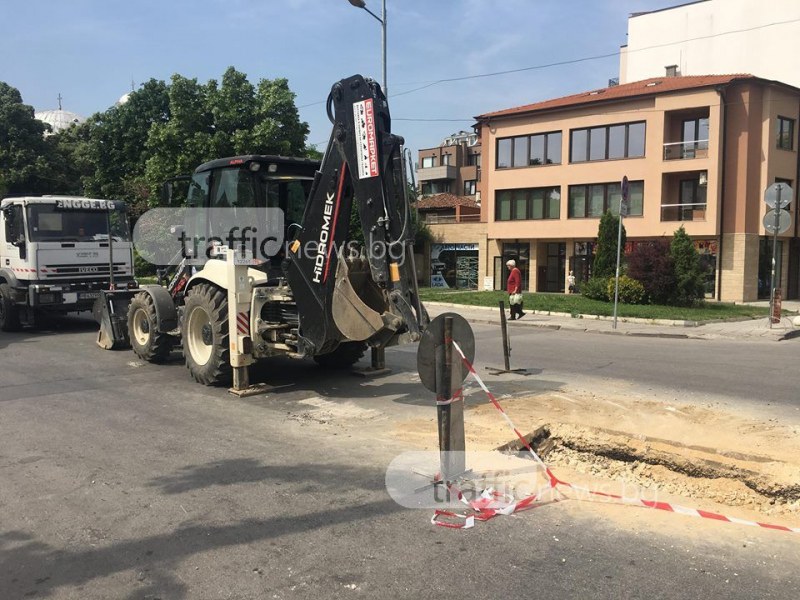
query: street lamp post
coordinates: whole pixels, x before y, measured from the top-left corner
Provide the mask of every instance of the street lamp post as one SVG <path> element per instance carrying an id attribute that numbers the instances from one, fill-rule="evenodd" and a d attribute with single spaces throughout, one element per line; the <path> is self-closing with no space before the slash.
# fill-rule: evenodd
<path id="1" fill-rule="evenodd" d="M 348 0 L 351 5 L 364 10 L 368 13 L 380 23 L 382 28 L 382 86 L 384 95 L 388 97 L 387 76 L 387 25 L 386 0 L 382 0 L 382 12 L 380 17 L 368 9 L 364 0 Z"/>

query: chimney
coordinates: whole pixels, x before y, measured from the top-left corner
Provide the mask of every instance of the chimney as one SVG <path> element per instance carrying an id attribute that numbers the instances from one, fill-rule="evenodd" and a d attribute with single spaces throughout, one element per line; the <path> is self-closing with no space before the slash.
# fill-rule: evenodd
<path id="1" fill-rule="evenodd" d="M 666 73 L 666 77 L 675 77 L 679 75 L 678 66 L 679 65 L 669 65 L 665 67 Z"/>

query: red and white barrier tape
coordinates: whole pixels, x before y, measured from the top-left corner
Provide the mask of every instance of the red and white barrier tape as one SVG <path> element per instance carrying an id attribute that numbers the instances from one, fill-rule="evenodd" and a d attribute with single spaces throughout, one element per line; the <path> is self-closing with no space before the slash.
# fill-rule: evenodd
<path id="1" fill-rule="evenodd" d="M 448 484 L 449 491 L 470 508 L 475 513 L 468 515 L 445 510 L 436 510 L 431 520 L 434 525 L 459 529 L 467 529 L 473 527 L 476 520 L 486 521 L 498 515 L 508 515 L 539 505 L 547 492 L 564 495 L 558 488 L 561 486 L 607 501 L 665 511 L 683 515 L 795 533 L 800 533 L 800 527 L 793 528 L 786 526 L 747 520 L 669 503 L 628 497 L 596 491 L 558 479 L 552 471 L 535 451 L 528 440 L 522 435 L 498 401 L 485 384 L 458 344 L 451 340 L 462 361 L 472 376 L 536 462 L 547 476 L 548 483 L 533 494 L 519 500 L 504 496 L 491 489 L 484 490 L 478 500 L 468 501 L 454 484 Z M 460 389 L 457 394 L 462 397 Z"/>

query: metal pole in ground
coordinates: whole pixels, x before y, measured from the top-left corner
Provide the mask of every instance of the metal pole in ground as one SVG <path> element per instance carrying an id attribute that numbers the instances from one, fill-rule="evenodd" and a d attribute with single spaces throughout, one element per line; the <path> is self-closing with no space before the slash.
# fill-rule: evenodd
<path id="1" fill-rule="evenodd" d="M 510 350 L 508 336 L 507 322 L 504 310 L 504 301 L 499 301 L 501 325 L 504 361 L 504 366 L 506 371 L 510 371 Z"/>
<path id="2" fill-rule="evenodd" d="M 775 302 L 776 275 L 777 259 L 777 250 L 778 234 L 780 226 L 781 200 L 781 194 L 782 186 L 778 185 L 776 188 L 776 202 L 774 211 L 775 215 L 774 220 L 773 249 L 770 288 L 771 292 L 770 296 L 769 325 L 771 330 L 774 321 L 773 313 Z"/>
<path id="3" fill-rule="evenodd" d="M 453 317 L 445 317 L 442 338 L 443 344 L 442 360 L 436 362 L 441 367 L 438 374 L 437 399 L 440 403 L 437 407 L 439 434 L 440 462 L 442 479 L 447 482 L 452 481 L 464 473 L 466 468 L 464 455 L 465 447 L 463 403 L 460 399 L 453 401 L 454 389 L 459 383 L 460 368 L 456 370 L 460 363 L 454 362 L 452 341 L 453 329 Z"/>

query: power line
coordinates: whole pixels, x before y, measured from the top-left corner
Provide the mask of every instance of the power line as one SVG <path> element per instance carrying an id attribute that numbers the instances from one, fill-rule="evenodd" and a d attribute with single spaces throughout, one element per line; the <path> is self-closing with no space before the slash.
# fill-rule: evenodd
<path id="1" fill-rule="evenodd" d="M 491 77 L 568 65 L 614 57 L 619 55 L 619 50 L 614 52 L 543 64 L 519 68 L 473 75 L 439 79 L 425 82 L 413 82 L 397 84 L 395 85 L 413 85 L 417 83 L 424 83 L 419 87 L 399 93 L 392 94 L 392 98 L 417 92 L 439 84 Z M 800 19 L 791 19 L 751 27 L 705 35 L 672 42 L 666 42 L 628 51 L 628 53 L 641 52 L 654 49 L 724 36 L 748 32 L 776 26 L 794 23 L 800 21 Z M 297 108 L 304 108 L 325 103 L 321 101 L 300 106 Z"/>

